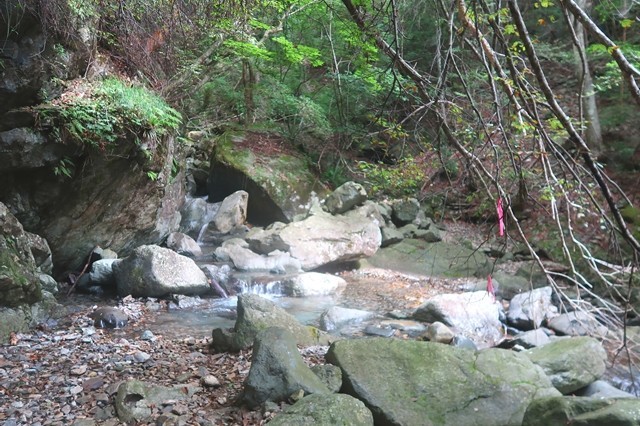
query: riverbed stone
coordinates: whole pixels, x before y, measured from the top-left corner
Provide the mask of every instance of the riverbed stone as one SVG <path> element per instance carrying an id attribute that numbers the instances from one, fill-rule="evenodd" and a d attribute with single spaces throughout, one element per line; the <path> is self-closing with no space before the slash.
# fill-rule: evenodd
<path id="1" fill-rule="evenodd" d="M 420 210 L 420 204 L 418 200 L 414 198 L 406 198 L 392 201 L 392 220 L 396 226 L 401 226 L 406 225 L 414 221 L 417 217 Z"/>
<path id="2" fill-rule="evenodd" d="M 224 242 L 220 247 L 216 248 L 215 253 L 216 258 L 221 261 L 230 261 L 234 264 L 235 268 L 241 271 L 266 271 L 276 273 L 293 273 L 300 272 L 302 268 L 301 262 L 297 259 L 292 257 L 290 253 L 275 249 L 267 254 L 259 254 L 249 249 L 246 241 L 238 238 L 234 238 Z"/>
<path id="3" fill-rule="evenodd" d="M 598 322 L 594 316 L 587 312 L 581 311 L 574 311 L 558 315 L 547 322 L 547 326 L 551 329 L 562 335 L 577 336 L 583 336 L 587 335 L 598 336 L 605 336 L 607 333 L 607 327 Z"/>
<path id="4" fill-rule="evenodd" d="M 531 330 L 539 327 L 546 319 L 557 315 L 557 308 L 552 301 L 553 290 L 550 286 L 546 286 L 516 295 L 511 299 L 507 316 L 507 320 L 510 325 L 521 330 Z"/>
<path id="5" fill-rule="evenodd" d="M 501 305 L 495 301 L 487 291 L 478 291 L 458 294 L 440 294 L 429 299 L 413 313 L 413 319 L 429 323 L 440 322 L 452 328 L 455 333 L 459 333 L 472 340 L 481 348 L 493 346 L 503 338 L 503 327 L 500 319 Z"/>
<path id="6" fill-rule="evenodd" d="M 328 211 L 332 214 L 341 214 L 366 201 L 367 199 L 367 192 L 361 184 L 349 181 L 336 188 L 325 200 L 325 205 Z"/>
<path id="7" fill-rule="evenodd" d="M 607 356 L 604 349 L 598 340 L 590 337 L 567 337 L 555 339 L 543 346 L 534 348 L 523 352 L 532 362 L 541 367 L 550 378 L 554 386 L 565 395 L 588 385 L 601 377 L 605 373 Z"/>
<path id="8" fill-rule="evenodd" d="M 288 296 L 297 297 L 325 296 L 338 293 L 344 289 L 347 284 L 343 278 L 334 275 L 315 272 L 306 272 L 284 280 L 284 286 L 285 292 Z"/>
<path id="9" fill-rule="evenodd" d="M 230 232 L 233 229 L 241 226 L 245 223 L 247 218 L 248 194 L 246 191 L 240 190 L 224 198 L 220 206 L 213 219 L 213 223 L 218 231 L 224 233 Z"/>
<path id="10" fill-rule="evenodd" d="M 114 264 L 114 272 L 117 285 L 118 294 L 122 296 L 131 295 L 135 297 L 160 297 L 172 294 L 199 295 L 210 291 L 210 286 L 205 275 L 192 259 L 178 254 L 171 250 L 153 245 L 147 245 L 136 248 L 131 255 L 119 262 Z"/>
<path id="11" fill-rule="evenodd" d="M 302 325 L 297 319 L 278 306 L 274 302 L 254 294 L 242 294 L 238 296 L 236 324 L 233 329 L 227 329 L 217 328 L 213 330 L 212 335 L 211 348 L 218 352 L 235 351 L 248 348 L 253 344 L 255 336 L 262 330 L 272 327 L 284 328 L 293 334 L 298 344 L 304 346 L 328 344 L 336 339 L 314 327 Z"/>
<path id="12" fill-rule="evenodd" d="M 601 398 L 638 398 L 634 395 L 617 388 L 603 380 L 596 380 L 596 381 L 576 391 L 574 394 L 578 396 Z"/>
<path id="13" fill-rule="evenodd" d="M 537 329 L 528 331 L 515 335 L 513 341 L 512 340 L 513 345 L 519 345 L 526 349 L 542 346 L 550 342 L 551 341 L 549 335 L 543 329 L 539 328 Z"/>
<path id="14" fill-rule="evenodd" d="M 115 288 L 116 284 L 113 269 L 115 263 L 121 262 L 121 259 L 110 258 L 108 259 L 101 259 L 92 263 L 91 270 L 88 275 L 90 285 L 96 285 L 108 288 Z"/>
<path id="15" fill-rule="evenodd" d="M 151 416 L 154 407 L 160 406 L 167 401 L 181 401 L 189 398 L 199 391 L 199 387 L 187 385 L 181 385 L 172 388 L 168 387 L 150 384 L 136 380 L 129 380 L 119 385 L 115 400 L 115 405 L 118 417 L 121 421 L 126 423 L 137 422 L 143 422 Z"/>
<path id="16" fill-rule="evenodd" d="M 610 425 L 640 425 L 640 399 L 620 398 L 608 398 L 604 399 L 591 397 L 575 397 L 566 396 L 562 397 L 549 397 L 537 399 L 530 404 L 525 413 L 522 426 L 574 425 L 593 426 Z"/>
<path id="17" fill-rule="evenodd" d="M 335 393 L 339 392 L 342 386 L 342 370 L 338 367 L 331 364 L 319 364 L 310 367 L 313 372 L 327 387 L 330 391 Z"/>
<path id="18" fill-rule="evenodd" d="M 317 211 L 305 219 L 287 224 L 281 224 L 262 230 L 257 229 L 247 235 L 246 239 L 251 249 L 258 253 L 266 254 L 274 250 L 282 250 L 290 253 L 292 257 L 300 261 L 303 270 L 309 271 L 324 265 L 347 262 L 369 257 L 376 253 L 381 243 L 381 234 L 377 221 L 358 215 L 333 215 L 321 211 Z"/>
<path id="19" fill-rule="evenodd" d="M 268 423 L 272 426 L 296 426 L 305 425 L 319 426 L 338 425 L 361 426 L 370 426 L 374 425 L 372 413 L 361 401 L 348 395 L 342 394 L 313 394 L 305 397 L 291 406 L 289 406 Z"/>
<path id="20" fill-rule="evenodd" d="M 168 248 L 182 255 L 190 257 L 197 257 L 202 255 L 202 250 L 195 240 L 189 236 L 183 233 L 179 232 L 172 232 L 167 238 L 166 244 Z"/>
<path id="21" fill-rule="evenodd" d="M 475 352 L 436 343 L 378 338 L 337 341 L 332 344 L 326 356 L 327 361 L 340 367 L 343 372 L 343 391 L 363 401 L 372 411 L 376 424 L 393 425 L 445 424 L 458 425 L 520 425 L 527 406 L 535 398 L 560 395 L 544 372 L 523 355 L 516 352 L 493 349 Z"/>
<path id="22" fill-rule="evenodd" d="M 320 328 L 325 331 L 334 331 L 347 324 L 366 320 L 374 317 L 375 313 L 368 311 L 337 306 L 333 306 L 323 312 L 320 317 Z"/>
<path id="23" fill-rule="evenodd" d="M 303 390 L 305 394 L 326 394 L 331 393 L 324 383 L 305 363 L 297 349 L 295 336 L 283 328 L 271 327 L 261 331 L 256 335 L 253 350 L 251 368 L 244 384 L 242 399 L 249 407 L 256 407 L 267 401 L 279 402 L 285 400 L 296 391 Z"/>
<path id="24" fill-rule="evenodd" d="M 444 242 L 429 243 L 419 239 L 406 239 L 401 242 L 378 250 L 375 254 L 367 259 L 368 263 L 378 268 L 391 269 L 403 272 L 432 276 L 438 276 L 454 278 L 460 278 L 476 276 L 486 277 L 490 269 L 489 263 L 486 255 L 478 251 L 469 249 L 461 245 Z"/>
<path id="25" fill-rule="evenodd" d="M 428 340 L 434 342 L 447 344 L 451 343 L 455 335 L 451 330 L 451 329 L 444 324 L 438 321 L 436 321 L 428 326 L 425 336 Z"/>

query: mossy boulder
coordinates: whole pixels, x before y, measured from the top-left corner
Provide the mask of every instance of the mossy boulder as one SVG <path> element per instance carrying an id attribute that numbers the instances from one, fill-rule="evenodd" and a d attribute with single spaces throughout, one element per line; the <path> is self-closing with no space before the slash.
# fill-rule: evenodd
<path id="1" fill-rule="evenodd" d="M 249 132 L 228 132 L 217 139 L 211 161 L 211 167 L 208 182 L 208 191 L 210 200 L 221 200 L 239 189 L 249 192 L 248 209 L 248 222 L 260 225 L 267 225 L 275 221 L 289 222 L 298 214 L 305 213 L 312 193 L 324 195 L 327 191 L 310 169 L 308 162 L 302 155 L 294 150 L 284 148 L 284 141 L 272 135 Z"/>
<path id="2" fill-rule="evenodd" d="M 636 398 L 605 398 L 564 396 L 543 398 L 533 401 L 528 407 L 523 420 L 523 426 L 572 425 L 592 426 L 609 425 L 640 425 L 640 401 Z"/>
<path id="3" fill-rule="evenodd" d="M 522 354 L 498 349 L 489 349 L 478 352 L 437 343 L 378 338 L 338 341 L 333 343 L 326 357 L 327 361 L 340 367 L 343 372 L 343 392 L 362 400 L 373 413 L 376 424 L 383 425 L 515 425 L 521 425 L 526 408 L 536 398 L 560 395 L 543 371 Z"/>

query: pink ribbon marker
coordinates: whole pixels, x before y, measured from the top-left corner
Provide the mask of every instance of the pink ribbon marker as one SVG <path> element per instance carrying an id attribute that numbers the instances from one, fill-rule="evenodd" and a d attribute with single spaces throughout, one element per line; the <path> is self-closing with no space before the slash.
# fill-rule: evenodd
<path id="1" fill-rule="evenodd" d="M 491 275 L 488 275 L 487 286 L 486 290 L 492 297 L 495 302 L 495 290 L 493 286 L 492 279 Z"/>
<path id="2" fill-rule="evenodd" d="M 499 236 L 504 236 L 505 227 L 504 222 L 504 215 L 502 201 L 501 197 L 499 198 L 498 198 L 496 207 L 498 218 L 499 232 Z"/>

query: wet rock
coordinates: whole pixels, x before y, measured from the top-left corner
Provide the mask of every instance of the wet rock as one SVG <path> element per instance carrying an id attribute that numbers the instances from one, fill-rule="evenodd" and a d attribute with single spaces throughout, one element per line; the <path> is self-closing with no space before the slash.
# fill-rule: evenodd
<path id="1" fill-rule="evenodd" d="M 247 217 L 248 193 L 245 191 L 241 190 L 235 192 L 224 199 L 213 219 L 214 227 L 220 232 L 225 233 L 229 232 L 233 229 L 242 226 L 246 221 Z"/>
<path id="2" fill-rule="evenodd" d="M 237 319 L 234 328 L 230 330 L 217 328 L 213 330 L 212 335 L 211 347 L 218 352 L 236 351 L 250 347 L 253 343 L 255 336 L 262 330 L 272 327 L 284 328 L 293 334 L 298 344 L 308 346 L 322 344 L 327 344 L 334 339 L 325 333 L 313 327 L 300 324 L 297 319 L 271 301 L 254 294 L 242 294 L 238 296 Z"/>
<path id="3" fill-rule="evenodd" d="M 297 297 L 323 296 L 335 294 L 343 289 L 347 284 L 345 280 L 339 277 L 334 275 L 315 272 L 306 272 L 285 280 L 284 284 L 285 292 L 288 296 Z"/>
<path id="4" fill-rule="evenodd" d="M 589 337 L 572 337 L 555 339 L 543 346 L 531 349 L 523 352 L 532 362 L 540 366 L 550 378 L 555 388 L 564 394 L 572 392 L 584 387 L 600 378 L 605 373 L 607 356 L 603 347 L 596 339 Z"/>
<path id="5" fill-rule="evenodd" d="M 343 372 L 343 392 L 362 400 L 372 411 L 376 424 L 395 424 L 412 425 L 435 424 L 468 425 L 520 425 L 527 406 L 535 398 L 560 395 L 543 371 L 522 354 L 498 349 L 491 349 L 475 352 L 436 343 L 393 339 L 371 338 L 339 341 L 333 343 L 326 356 L 327 361 L 340 367 Z"/>
<path id="6" fill-rule="evenodd" d="M 345 325 L 350 323 L 361 322 L 361 321 L 373 318 L 376 314 L 369 311 L 346 308 L 338 306 L 333 306 L 322 313 L 320 319 L 320 328 L 325 331 L 333 331 L 340 328 Z"/>
<path id="7" fill-rule="evenodd" d="M 305 397 L 276 416 L 276 417 L 268 423 L 273 426 L 287 426 L 310 425 L 314 426 L 335 425 L 366 426 L 373 426 L 373 417 L 370 410 L 360 401 L 348 395 L 342 394 L 334 394 L 326 395 L 314 394 Z"/>
<path id="8" fill-rule="evenodd" d="M 511 299 L 507 316 L 507 320 L 510 325 L 521 330 L 529 330 L 537 328 L 548 318 L 555 316 L 557 313 L 557 308 L 552 302 L 552 297 L 553 291 L 550 286 L 546 286 L 516 295 Z"/>
<path id="9" fill-rule="evenodd" d="M 434 342 L 447 344 L 451 343 L 454 337 L 454 333 L 444 324 L 438 321 L 436 321 L 429 325 L 425 334 L 425 337 L 430 341 Z"/>
<path id="10" fill-rule="evenodd" d="M 390 327 L 395 330 L 399 330 L 400 331 L 414 336 L 425 331 L 427 327 L 422 323 L 415 321 L 403 319 L 394 319 L 392 320 L 383 320 L 379 322 L 380 326 L 385 327 Z"/>
<path id="11" fill-rule="evenodd" d="M 94 326 L 101 328 L 121 328 L 127 325 L 129 317 L 125 312 L 116 308 L 106 307 L 95 309 L 95 311 L 89 316 L 94 320 Z"/>
<path id="12" fill-rule="evenodd" d="M 527 426 L 567 425 L 572 424 L 589 426 L 610 425 L 635 425 L 640 424 L 640 399 L 610 398 L 605 399 L 586 397 L 549 397 L 538 399 L 532 402 L 525 413 L 522 425 Z"/>
<path id="13" fill-rule="evenodd" d="M 599 323 L 592 315 L 587 312 L 579 311 L 575 311 L 556 316 L 547 322 L 547 326 L 551 329 L 562 335 L 579 336 L 591 335 L 598 336 L 606 336 L 608 330 L 605 326 Z"/>
<path id="14" fill-rule="evenodd" d="M 131 255 L 114 265 L 114 272 L 119 294 L 123 296 L 128 295 L 136 296 L 159 297 L 171 294 L 178 294 L 193 295 L 206 293 L 211 289 L 205 275 L 198 267 L 192 259 L 178 254 L 171 250 L 152 245 L 137 247 Z"/>
<path id="15" fill-rule="evenodd" d="M 363 332 L 368 335 L 374 336 L 389 337 L 393 336 L 395 333 L 395 329 L 389 326 L 382 325 L 378 324 L 369 324 L 364 328 Z"/>
<path id="16" fill-rule="evenodd" d="M 455 347 L 473 351 L 477 351 L 478 349 L 477 344 L 476 346 L 475 342 L 468 338 L 460 335 L 456 335 L 451 342 L 451 345 Z"/>
<path id="17" fill-rule="evenodd" d="M 175 303 L 175 307 L 179 309 L 186 309 L 194 307 L 200 305 L 204 304 L 206 302 L 204 300 L 197 296 L 173 295 L 172 294 L 171 300 Z"/>
<path id="18" fill-rule="evenodd" d="M 195 240 L 187 235 L 179 232 L 172 232 L 167 238 L 166 244 L 168 248 L 178 253 L 178 254 L 190 257 L 197 257 L 202 255 L 202 250 Z"/>
<path id="19" fill-rule="evenodd" d="M 158 406 L 170 400 L 181 401 L 189 398 L 195 393 L 199 391 L 199 388 L 192 386 L 181 386 L 173 388 L 148 384 L 137 380 L 130 380 L 119 385 L 115 401 L 115 405 L 118 417 L 123 422 L 143 422 L 151 416 L 153 407 Z"/>
<path id="20" fill-rule="evenodd" d="M 273 327 L 261 331 L 257 334 L 253 348 L 251 368 L 245 382 L 242 400 L 251 407 L 255 407 L 267 401 L 277 402 L 286 400 L 293 393 L 302 390 L 306 394 L 326 394 L 331 393 L 323 382 L 307 366 L 297 350 L 296 339 L 290 332 L 281 328 Z"/>
<path id="21" fill-rule="evenodd" d="M 431 298 L 416 310 L 413 315 L 415 320 L 431 323 L 438 321 L 453 328 L 456 333 L 462 334 L 475 342 L 478 347 L 494 346 L 503 336 L 500 318 L 501 305 L 495 302 L 490 294 L 485 291 L 457 294 L 441 294 Z"/>
<path id="22" fill-rule="evenodd" d="M 350 181 L 343 184 L 331 193 L 325 200 L 325 205 L 328 211 L 332 214 L 342 214 L 356 206 L 363 203 L 367 200 L 367 193 L 363 186 L 354 182 Z"/>

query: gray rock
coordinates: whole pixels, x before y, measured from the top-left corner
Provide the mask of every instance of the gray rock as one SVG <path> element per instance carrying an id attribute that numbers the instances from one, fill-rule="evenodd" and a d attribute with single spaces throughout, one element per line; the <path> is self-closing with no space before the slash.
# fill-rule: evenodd
<path id="1" fill-rule="evenodd" d="M 187 295 L 202 294 L 211 290 L 206 276 L 198 267 L 192 259 L 178 254 L 171 250 L 157 246 L 148 246 L 137 247 L 131 255 L 119 262 L 114 264 L 114 271 L 119 295 L 123 296 L 131 294 L 133 296 L 159 297 L 171 294 L 183 294 Z"/>
<path id="2" fill-rule="evenodd" d="M 559 395 L 542 370 L 520 353 L 495 349 L 475 352 L 436 343 L 393 339 L 372 338 L 338 341 L 331 345 L 326 360 L 340 367 L 343 372 L 343 391 L 363 401 L 372 411 L 376 424 L 391 425 L 520 425 L 527 406 L 534 398 Z"/>
<path id="3" fill-rule="evenodd" d="M 195 307 L 203 304 L 206 302 L 198 296 L 189 296 L 177 294 L 176 295 L 172 295 L 171 299 L 175 304 L 178 309 L 186 309 Z"/>
<path id="4" fill-rule="evenodd" d="M 328 196 L 325 201 L 325 205 L 328 211 L 332 214 L 342 214 L 356 206 L 363 203 L 367 200 L 367 193 L 363 186 L 357 183 L 351 181 L 345 183 L 339 187 Z"/>
<path id="5" fill-rule="evenodd" d="M 330 391 L 335 393 L 339 392 L 342 386 L 342 371 L 339 367 L 329 364 L 319 364 L 311 367 L 311 369 L 316 376 L 325 384 Z"/>
<path id="6" fill-rule="evenodd" d="M 292 393 L 302 390 L 307 394 L 326 394 L 330 393 L 323 381 L 310 370 L 299 353 L 296 344 L 296 338 L 287 330 L 275 327 L 260 331 L 254 341 L 251 368 L 244 384 L 244 390 L 241 399 L 251 407 L 255 407 L 267 401 L 279 402 L 287 399 Z"/>
<path id="7" fill-rule="evenodd" d="M 553 291 L 551 287 L 547 286 L 519 294 L 513 297 L 510 302 L 507 318 L 509 324 L 521 330 L 530 330 L 540 327 L 544 320 L 550 317 L 557 315 L 557 309 L 552 302 L 552 297 Z"/>
<path id="8" fill-rule="evenodd" d="M 45 274 L 39 274 L 38 277 L 42 289 L 54 295 L 58 293 L 59 289 L 58 288 L 58 284 L 54 278 L 49 275 Z"/>
<path id="9" fill-rule="evenodd" d="M 39 323 L 50 319 L 62 317 L 66 314 L 64 307 L 58 304 L 54 296 L 50 292 L 42 291 L 42 301 L 31 304 L 24 304 L 14 308 L 0 307 L 0 343 L 7 343 L 12 332 L 27 332 L 30 328 L 35 326 Z"/>
<path id="10" fill-rule="evenodd" d="M 436 321 L 429 325 L 425 334 L 428 340 L 434 342 L 447 344 L 451 343 L 454 337 L 454 333 L 444 324 L 438 321 Z"/>
<path id="11" fill-rule="evenodd" d="M 245 237 L 251 249 L 259 253 L 268 253 L 274 250 L 281 250 L 289 252 L 292 257 L 300 261 L 303 270 L 308 271 L 327 264 L 353 261 L 371 256 L 377 251 L 381 243 L 381 233 L 376 221 L 357 215 L 339 215 L 335 216 L 324 212 L 317 212 L 305 219 L 287 224 L 251 232 Z"/>
<path id="12" fill-rule="evenodd" d="M 333 331 L 347 324 L 361 321 L 373 318 L 375 313 L 368 311 L 346 308 L 338 306 L 334 306 L 329 308 L 322 313 L 320 317 L 320 329 L 327 331 Z"/>
<path id="13" fill-rule="evenodd" d="M 490 270 L 489 263 L 486 255 L 476 250 L 469 249 L 461 245 L 442 242 L 432 243 L 417 239 L 406 239 L 401 242 L 381 249 L 367 260 L 372 265 L 376 267 L 423 275 L 449 277 L 453 278 L 474 276 L 486 277 Z"/>
<path id="14" fill-rule="evenodd" d="M 297 319 L 269 300 L 253 294 L 242 294 L 238 296 L 237 319 L 233 330 L 213 329 L 211 347 L 218 352 L 236 351 L 250 347 L 253 343 L 255 337 L 260 331 L 272 327 L 284 328 L 294 335 L 298 344 L 308 346 L 320 344 L 327 344 L 333 340 L 329 335 L 313 327 L 300 324 Z"/>
<path id="15" fill-rule="evenodd" d="M 399 230 L 394 227 L 389 226 L 385 226 L 381 228 L 381 234 L 382 238 L 381 247 L 387 247 L 387 246 L 401 242 L 405 237 L 403 233 Z"/>
<path id="16" fill-rule="evenodd" d="M 604 337 L 607 333 L 607 328 L 596 320 L 591 314 L 581 311 L 575 311 L 556 316 L 547 322 L 547 327 L 563 335 L 578 336 L 591 335 Z"/>
<path id="17" fill-rule="evenodd" d="M 453 328 L 455 333 L 459 333 L 474 341 L 478 347 L 491 347 L 503 338 L 502 326 L 500 319 L 501 304 L 495 302 L 491 295 L 485 291 L 456 294 L 442 294 L 435 296 L 428 300 L 414 312 L 413 318 L 419 321 L 432 323 L 437 321 Z"/>
<path id="18" fill-rule="evenodd" d="M 395 329 L 390 326 L 386 325 L 374 324 L 366 325 L 363 331 L 366 334 L 371 336 L 390 337 L 395 334 Z"/>
<path id="19" fill-rule="evenodd" d="M 195 240 L 187 235 L 179 232 L 172 232 L 168 237 L 166 242 L 167 248 L 171 249 L 179 254 L 190 257 L 197 257 L 202 255 L 202 250 Z"/>
<path id="20" fill-rule="evenodd" d="M 527 426 L 572 425 L 592 426 L 611 425 L 640 425 L 640 399 L 610 398 L 605 399 L 585 397 L 566 397 L 548 397 L 534 400 L 526 410 L 522 425 Z"/>
<path id="21" fill-rule="evenodd" d="M 174 388 L 148 384 L 137 380 L 129 380 L 119 385 L 115 399 L 115 405 L 118 417 L 121 421 L 126 423 L 137 422 L 145 422 L 151 415 L 154 408 L 169 400 L 181 401 L 190 398 L 201 389 L 197 387 L 181 385 Z"/>
<path id="22" fill-rule="evenodd" d="M 285 293 L 289 296 L 296 297 L 325 296 L 335 294 L 343 290 L 347 284 L 345 280 L 339 277 L 334 275 L 315 272 L 306 272 L 287 279 L 284 282 Z"/>
<path id="23" fill-rule="evenodd" d="M 557 338 L 543 346 L 531 349 L 523 352 L 532 362 L 540 366 L 550 378 L 554 386 L 563 394 L 567 394 L 588 385 L 601 377 L 605 371 L 607 356 L 603 347 L 596 339 L 588 337 Z"/>
<path id="24" fill-rule="evenodd" d="M 272 426 L 298 426 L 302 425 L 321 426 L 339 425 L 360 426 L 371 426 L 374 424 L 371 412 L 362 402 L 348 395 L 342 394 L 314 394 L 305 397 L 286 409 L 268 423 Z"/>
<path id="25" fill-rule="evenodd" d="M 410 223 L 414 221 L 417 217 L 420 210 L 420 205 L 417 199 L 413 198 L 408 198 L 406 199 L 394 200 L 392 203 L 392 219 L 396 226 L 402 226 Z"/>
<path id="26" fill-rule="evenodd" d="M 51 275 L 53 270 L 52 255 L 50 248 L 45 238 L 39 235 L 28 232 L 25 232 L 25 236 L 28 238 L 30 250 L 33 256 L 37 268 L 40 272 Z"/>
<path id="27" fill-rule="evenodd" d="M 101 259 L 93 262 L 90 273 L 88 275 L 90 285 L 97 285 L 109 288 L 115 286 L 115 275 L 113 271 L 114 264 L 123 261 L 115 258 L 110 258 L 106 259 Z"/>
<path id="28" fill-rule="evenodd" d="M 513 341 L 513 345 L 519 345 L 522 347 L 527 349 L 542 346 L 550 342 L 551 341 L 547 333 L 542 329 L 538 328 L 538 329 L 528 331 L 515 335 Z"/>
<path id="29" fill-rule="evenodd" d="M 584 397 L 605 398 L 636 398 L 636 396 L 632 394 L 619 389 L 608 383 L 602 380 L 596 380 L 596 381 L 576 391 L 575 395 Z"/>
<path id="30" fill-rule="evenodd" d="M 228 196 L 224 199 L 217 212 L 213 220 L 214 223 L 217 230 L 223 233 L 229 232 L 233 229 L 241 226 L 246 222 L 247 216 L 248 194 L 246 191 L 239 190 Z"/>
<path id="31" fill-rule="evenodd" d="M 297 259 L 293 258 L 288 252 L 284 252 L 277 250 L 272 251 L 266 255 L 256 253 L 247 247 L 247 243 L 243 240 L 237 239 L 231 239 L 224 242 L 221 247 L 216 248 L 215 253 L 218 260 L 233 262 L 236 269 L 243 271 L 266 271 L 276 273 L 293 273 L 301 271 L 302 267 L 301 262 Z"/>
<path id="32" fill-rule="evenodd" d="M 97 309 L 90 314 L 90 318 L 94 320 L 95 327 L 104 328 L 121 328 L 127 325 L 129 317 L 124 311 L 116 308 L 107 307 L 103 307 Z"/>
<path id="33" fill-rule="evenodd" d="M 208 203 L 202 198 L 188 198 L 182 207 L 180 211 L 181 214 L 180 231 L 196 238 L 200 230 L 209 221 L 213 219 L 213 217 L 206 219 L 207 213 L 207 207 Z M 217 210 L 220 204 L 215 204 Z"/>
<path id="34" fill-rule="evenodd" d="M 455 335 L 451 343 L 451 345 L 455 347 L 464 349 L 466 350 L 477 351 L 478 349 L 477 345 L 470 339 L 466 337 L 459 335 Z"/>

